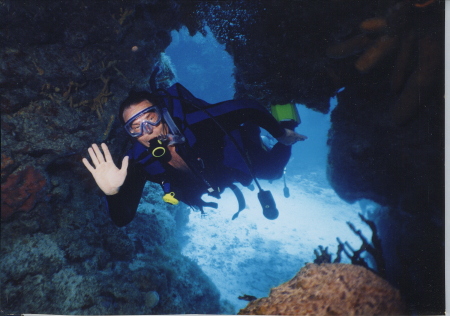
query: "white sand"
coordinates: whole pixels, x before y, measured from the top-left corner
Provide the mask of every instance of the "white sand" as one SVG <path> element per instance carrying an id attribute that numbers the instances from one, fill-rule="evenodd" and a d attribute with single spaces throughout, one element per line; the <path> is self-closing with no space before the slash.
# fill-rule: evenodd
<path id="1" fill-rule="evenodd" d="M 248 302 L 238 299 L 238 296 L 245 294 L 261 297 L 268 296 L 270 289 L 291 279 L 306 262 L 311 262 L 315 259 L 314 250 L 320 245 L 328 247 L 329 253 L 336 257 L 337 244 L 336 237 L 340 238 L 342 242 L 348 241 L 354 249 L 359 249 L 362 241 L 347 227 L 346 220 L 351 222 L 370 240 L 372 231 L 361 221 L 358 215 L 360 209 L 358 204 L 351 205 L 344 202 L 328 187 L 320 187 L 317 183 L 298 175 L 287 178 L 287 184 L 290 190 L 290 198 L 283 197 L 283 181 L 278 180 L 271 184 L 261 180 L 261 185 L 264 190 L 271 190 L 281 215 L 275 220 L 267 220 L 262 214 L 262 209 L 257 198 L 257 187 L 253 192 L 246 188 L 242 188 L 248 207 L 234 220 L 230 220 L 238 207 L 237 201 L 231 190 L 226 190 L 220 200 L 205 196 L 204 201 L 219 201 L 219 209 L 204 208 L 208 216 L 202 219 L 199 212 L 191 212 L 185 236 L 189 241 L 183 249 L 183 254 L 195 260 L 220 290 L 222 299 L 228 300 L 237 310 L 246 306 Z M 347 258 L 341 262 L 350 262 Z"/>

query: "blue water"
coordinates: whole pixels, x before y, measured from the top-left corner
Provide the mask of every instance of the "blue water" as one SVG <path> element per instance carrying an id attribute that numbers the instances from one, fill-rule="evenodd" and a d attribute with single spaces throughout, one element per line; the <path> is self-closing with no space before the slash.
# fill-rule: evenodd
<path id="1" fill-rule="evenodd" d="M 196 96 L 208 102 L 213 103 L 233 99 L 234 93 L 233 61 L 230 55 L 224 50 L 224 46 L 219 44 L 210 33 L 205 37 L 199 33 L 193 37 L 189 36 L 187 29 L 183 29 L 179 32 L 172 32 L 172 43 L 164 52 L 169 56 L 176 74 L 177 80 Z M 324 171 L 328 149 L 326 145 L 327 133 L 330 126 L 329 115 L 313 111 L 302 105 L 297 105 L 302 122 L 296 131 L 301 134 L 308 136 L 308 140 L 298 145 L 293 147 L 293 157 L 287 166 L 287 173 L 320 172 Z M 333 107 L 336 100 L 331 100 Z"/>
<path id="2" fill-rule="evenodd" d="M 220 291 L 222 299 L 228 301 L 234 310 L 229 313 L 234 313 L 248 304 L 237 297 L 244 294 L 260 297 L 268 296 L 271 288 L 287 281 L 294 276 L 303 265 L 314 260 L 314 249 L 321 245 L 329 248 L 330 253 L 335 254 L 337 247 L 336 237 L 348 242 L 357 250 L 362 243 L 348 228 L 346 221 L 350 221 L 370 239 L 370 230 L 358 219 L 359 205 L 348 205 L 338 197 L 326 180 L 327 136 L 330 125 L 329 114 L 316 113 L 302 105 L 297 105 L 302 122 L 296 131 L 307 136 L 308 140 L 294 144 L 291 159 L 286 167 L 285 180 L 290 192 L 290 197 L 286 198 L 283 193 L 284 183 L 283 178 L 272 182 L 260 181 L 263 188 L 271 190 L 280 212 L 279 218 L 273 221 L 267 220 L 262 214 L 261 207 L 257 199 L 257 192 L 241 188 L 247 203 L 247 207 L 236 220 L 230 220 L 237 209 L 237 202 L 230 190 L 225 190 L 220 201 L 204 195 L 204 201 L 214 201 L 219 203 L 219 209 L 205 209 L 208 217 L 202 218 L 198 212 L 191 212 L 184 237 L 190 241 L 183 247 L 183 254 L 194 260 L 211 279 Z M 191 38 L 185 28 L 180 31 L 172 33 L 173 42 L 166 50 L 165 54 L 169 57 L 177 77 L 176 80 L 187 87 L 195 96 L 212 103 L 232 99 L 234 94 L 233 63 L 232 59 L 210 33 L 205 37 L 199 34 Z M 336 106 L 336 100 L 330 100 L 332 109 Z"/>
<path id="3" fill-rule="evenodd" d="M 173 63 L 178 80 L 176 80 L 182 84 L 196 96 L 210 103 L 215 103 L 226 100 L 233 99 L 234 92 L 233 62 L 229 54 L 225 52 L 222 45 L 218 44 L 216 40 L 210 35 L 205 37 L 198 33 L 193 37 L 189 36 L 187 29 L 182 29 L 180 33 L 176 32 L 172 32 L 172 43 L 164 52 L 169 56 Z"/>

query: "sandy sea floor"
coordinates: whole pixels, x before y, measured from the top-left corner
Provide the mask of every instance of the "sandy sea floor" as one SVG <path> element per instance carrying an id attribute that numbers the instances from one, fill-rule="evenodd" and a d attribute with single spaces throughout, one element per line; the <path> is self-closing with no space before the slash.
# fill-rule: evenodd
<path id="1" fill-rule="evenodd" d="M 357 203 L 351 205 L 344 202 L 326 185 L 320 185 L 309 177 L 297 175 L 286 178 L 290 193 L 290 198 L 283 197 L 283 181 L 279 180 L 272 183 L 265 181 L 260 182 L 264 190 L 271 190 L 280 213 L 279 217 L 272 221 L 264 218 L 257 196 L 258 189 L 251 191 L 247 188 L 241 188 L 246 199 L 247 207 L 236 220 L 230 220 L 238 207 L 237 201 L 231 190 L 227 189 L 219 200 L 205 196 L 203 200 L 220 202 L 218 209 L 205 208 L 207 215 L 202 218 L 199 212 L 191 212 L 184 236 L 183 254 L 195 260 L 216 285 L 221 293 L 221 298 L 230 302 L 237 311 L 249 303 L 237 298 L 243 294 L 252 295 L 258 298 L 269 295 L 270 288 L 285 282 L 292 278 L 304 264 L 315 260 L 314 251 L 319 245 L 326 246 L 335 259 L 337 247 L 336 236 L 344 242 L 348 241 L 354 249 L 359 249 L 361 241 L 349 228 L 346 222 L 350 221 L 370 240 L 371 232 L 365 223 L 361 221 L 358 215 L 360 208 Z M 346 257 L 342 262 L 350 262 Z"/>

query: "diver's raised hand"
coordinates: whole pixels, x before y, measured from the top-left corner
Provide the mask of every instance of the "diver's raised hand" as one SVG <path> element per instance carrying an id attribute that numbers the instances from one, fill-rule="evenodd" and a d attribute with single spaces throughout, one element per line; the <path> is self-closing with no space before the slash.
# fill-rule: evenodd
<path id="1" fill-rule="evenodd" d="M 93 176 L 97 184 L 106 195 L 113 195 L 118 193 L 120 186 L 122 186 L 127 174 L 128 160 L 128 156 L 125 156 L 123 160 L 121 169 L 118 169 L 114 163 L 112 157 L 106 144 L 102 143 L 101 145 L 104 155 L 102 153 L 97 145 L 93 144 L 88 150 L 91 159 L 93 163 L 94 167 L 93 167 L 86 158 L 81 159 L 83 163 Z"/>
<path id="2" fill-rule="evenodd" d="M 289 129 L 285 129 L 285 135 L 282 136 L 277 138 L 278 141 L 283 144 L 287 146 L 292 145 L 297 142 L 299 141 L 303 141 L 308 138 L 307 136 L 299 134 L 294 131 Z"/>

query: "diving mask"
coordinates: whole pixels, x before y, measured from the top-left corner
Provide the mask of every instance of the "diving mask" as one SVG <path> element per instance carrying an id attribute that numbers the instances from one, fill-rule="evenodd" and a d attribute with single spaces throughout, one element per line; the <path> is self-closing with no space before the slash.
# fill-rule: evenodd
<path id="1" fill-rule="evenodd" d="M 137 113 L 133 116 L 125 123 L 124 127 L 126 131 L 130 136 L 135 137 L 141 137 L 144 133 L 151 134 L 153 131 L 153 126 L 157 126 L 160 122 L 162 117 L 159 110 L 156 106 L 151 106 L 144 109 Z"/>

